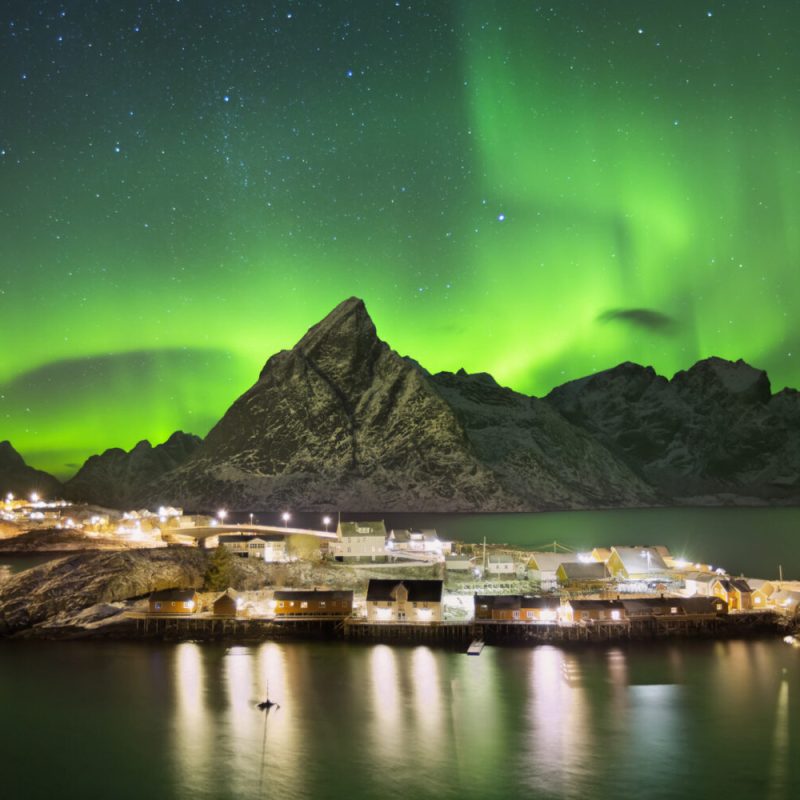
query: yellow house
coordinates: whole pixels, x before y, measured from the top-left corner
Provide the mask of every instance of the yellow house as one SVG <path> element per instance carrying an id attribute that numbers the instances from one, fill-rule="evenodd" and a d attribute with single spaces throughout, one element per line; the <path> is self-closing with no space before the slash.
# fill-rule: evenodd
<path id="1" fill-rule="evenodd" d="M 658 548 L 654 547 L 628 547 L 616 546 L 611 548 L 611 555 L 606 563 L 609 571 L 616 580 L 642 581 L 668 579 L 668 569 Z"/>

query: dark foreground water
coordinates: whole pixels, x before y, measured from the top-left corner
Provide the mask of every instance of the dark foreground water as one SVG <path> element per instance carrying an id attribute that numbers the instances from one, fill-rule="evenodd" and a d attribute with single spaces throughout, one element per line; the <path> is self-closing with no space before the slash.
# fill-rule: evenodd
<path id="1" fill-rule="evenodd" d="M 479 658 L 430 648 L 297 643 L 226 647 L 206 644 L 80 643 L 0 643 L 0 796 L 10 800 L 120 798 L 193 800 L 235 798 L 388 798 L 454 800 L 473 798 L 791 798 L 800 791 L 800 653 L 779 641 L 689 643 L 574 650 L 554 648 L 486 649 Z M 253 705 L 268 689 L 281 706 L 267 717 Z"/>

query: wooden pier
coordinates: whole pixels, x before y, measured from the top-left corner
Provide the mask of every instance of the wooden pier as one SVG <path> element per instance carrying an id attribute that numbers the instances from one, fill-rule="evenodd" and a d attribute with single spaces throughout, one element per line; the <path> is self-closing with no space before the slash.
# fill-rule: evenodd
<path id="1" fill-rule="evenodd" d="M 464 648 L 477 638 L 490 645 L 532 645 L 548 643 L 639 641 L 670 638 L 733 638 L 784 633 L 781 620 L 777 615 L 733 615 L 722 617 L 683 617 L 679 618 L 651 617 L 622 621 L 596 621 L 590 624 L 567 625 L 513 621 L 450 621 L 422 624 L 403 622 L 373 622 L 361 619 L 311 618 L 246 618 L 139 614 L 129 616 L 127 625 L 116 630 L 115 635 L 128 638 L 155 638 L 165 640 L 219 640 L 248 642 L 288 639 L 311 639 L 342 640 L 369 643 L 424 644 Z"/>

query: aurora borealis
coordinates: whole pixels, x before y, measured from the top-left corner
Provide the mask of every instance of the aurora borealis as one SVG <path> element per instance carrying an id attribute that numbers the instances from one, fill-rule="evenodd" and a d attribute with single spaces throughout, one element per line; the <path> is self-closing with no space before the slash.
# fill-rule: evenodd
<path id="1" fill-rule="evenodd" d="M 34 466 L 65 475 L 91 453 L 147 438 L 160 443 L 178 428 L 202 435 L 257 375 L 267 356 L 293 343 L 347 295 L 363 296 L 382 338 L 429 369 L 489 371 L 502 383 L 532 394 L 629 359 L 669 375 L 709 355 L 743 359 L 769 371 L 774 389 L 800 384 L 800 337 L 795 318 L 800 302 L 800 5 L 790 2 L 500 2 L 191 2 L 5 2 L 0 9 L 0 342 L 0 431 Z"/>

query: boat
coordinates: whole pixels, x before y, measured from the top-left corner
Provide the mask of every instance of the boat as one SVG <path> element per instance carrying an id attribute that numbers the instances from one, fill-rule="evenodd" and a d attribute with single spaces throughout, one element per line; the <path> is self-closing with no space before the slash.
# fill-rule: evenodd
<path id="1" fill-rule="evenodd" d="M 471 643 L 466 651 L 467 655 L 474 656 L 479 656 L 481 653 L 485 645 L 482 639 L 476 639 Z"/>
<path id="2" fill-rule="evenodd" d="M 276 709 L 280 707 L 279 704 L 275 703 L 268 698 L 265 701 L 258 703 L 257 707 L 261 710 L 269 710 L 274 707 Z"/>
<path id="3" fill-rule="evenodd" d="M 783 641 L 787 644 L 791 646 L 800 648 L 800 639 L 797 637 L 792 635 L 788 635 L 784 637 Z"/>

